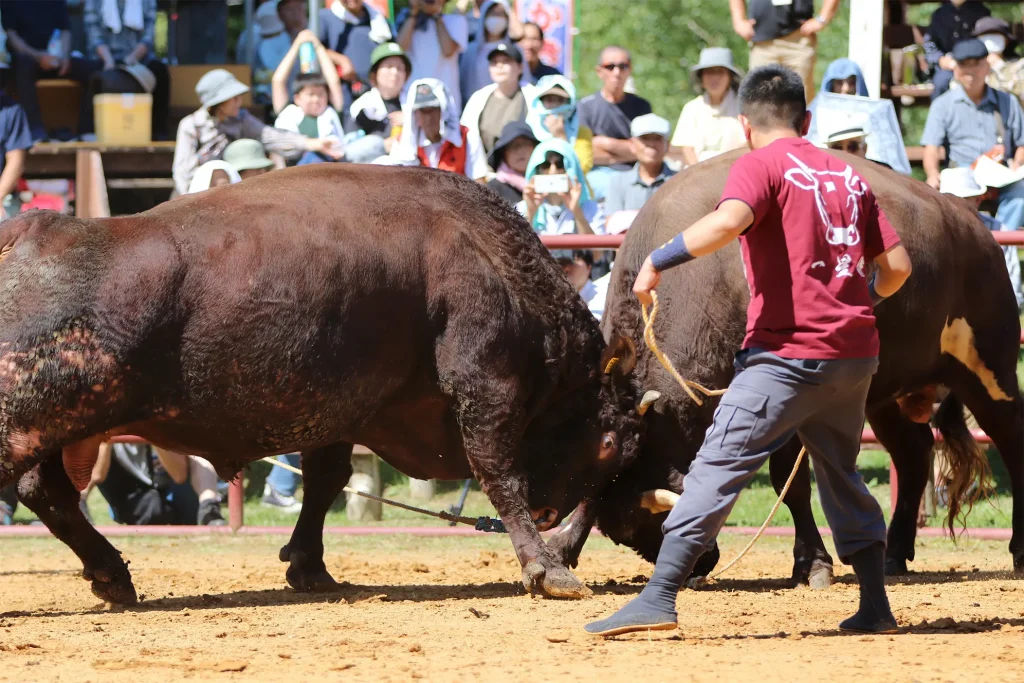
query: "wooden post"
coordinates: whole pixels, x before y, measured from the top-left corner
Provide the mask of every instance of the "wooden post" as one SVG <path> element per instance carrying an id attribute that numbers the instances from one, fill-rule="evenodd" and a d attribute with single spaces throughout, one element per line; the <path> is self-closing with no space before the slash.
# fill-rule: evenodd
<path id="1" fill-rule="evenodd" d="M 419 501 L 428 501 L 434 497 L 435 493 L 435 482 L 432 480 L 423 480 L 415 479 L 410 477 L 410 494 L 413 499 Z"/>
<path id="2" fill-rule="evenodd" d="M 229 524 L 232 531 L 236 532 L 244 525 L 244 469 L 229 483 L 228 496 L 229 518 Z"/>
<path id="3" fill-rule="evenodd" d="M 99 151 L 92 149 L 85 149 L 76 151 L 76 177 L 75 181 L 76 203 L 76 217 L 83 218 L 97 218 L 110 216 L 110 210 L 106 184 L 101 155 Z"/>
<path id="4" fill-rule="evenodd" d="M 382 492 L 379 460 L 376 455 L 364 447 L 356 445 L 353 450 L 352 459 L 353 474 L 348 483 L 349 488 L 379 496 Z M 382 506 L 380 502 L 367 499 L 350 493 L 346 493 L 346 515 L 350 521 L 358 522 L 373 521 L 379 521 L 382 517 Z"/>
<path id="5" fill-rule="evenodd" d="M 880 98 L 883 55 L 884 0 L 857 0 L 850 3 L 849 42 L 848 57 L 859 65 L 864 75 L 870 98 Z"/>

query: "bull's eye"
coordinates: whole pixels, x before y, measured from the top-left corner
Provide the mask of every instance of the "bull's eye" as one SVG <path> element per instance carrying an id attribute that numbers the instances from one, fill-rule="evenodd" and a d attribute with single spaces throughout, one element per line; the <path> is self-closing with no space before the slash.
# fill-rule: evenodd
<path id="1" fill-rule="evenodd" d="M 615 440 L 613 436 L 609 434 L 604 434 L 602 441 L 602 448 L 606 450 L 610 450 L 616 447 Z"/>

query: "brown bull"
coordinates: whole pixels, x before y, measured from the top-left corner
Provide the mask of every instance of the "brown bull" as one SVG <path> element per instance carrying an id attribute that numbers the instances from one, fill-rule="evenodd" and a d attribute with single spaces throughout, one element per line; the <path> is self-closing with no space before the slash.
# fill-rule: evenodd
<path id="1" fill-rule="evenodd" d="M 911 256 L 915 271 L 904 288 L 876 309 L 881 346 L 880 365 L 868 397 L 867 418 L 883 446 L 890 452 L 899 476 L 898 503 L 889 527 L 886 572 L 903 574 L 914 554 L 918 505 L 929 473 L 928 462 L 934 435 L 915 409 L 908 417 L 896 400 L 941 383 L 951 391 L 936 417 L 954 470 L 949 520 L 951 526 L 964 496 L 987 467 L 983 455 L 964 424 L 964 403 L 994 441 L 1008 470 L 1013 498 L 1011 554 L 1016 572 L 1024 572 L 1024 410 L 1016 374 L 1020 332 L 1016 303 L 1000 249 L 977 215 L 960 202 L 870 162 L 847 155 L 850 164 L 867 180 Z M 585 505 L 575 521 L 552 542 L 567 563 L 574 563 L 593 518 L 610 538 L 633 548 L 653 563 L 661 544 L 661 524 L 711 423 L 716 400 L 697 407 L 644 347 L 636 364 L 637 379 L 645 389 L 659 391 L 664 396 L 647 415 L 647 436 L 640 456 L 605 492 L 595 509 Z M 661 305 L 656 333 L 662 350 L 673 360 L 683 376 L 709 387 L 726 387 L 733 376 L 733 358 L 744 337 L 748 292 L 736 244 L 713 255 L 665 272 L 659 290 Z M 736 152 L 698 165 L 674 177 L 639 213 L 616 260 L 603 326 L 606 336 L 627 336 L 643 347 L 643 328 L 639 305 L 630 288 L 643 261 L 651 251 L 716 207 Z M 795 518 L 794 580 L 828 586 L 833 563 L 825 549 L 811 511 L 809 470 L 806 458 L 785 502 Z M 801 444 L 795 439 L 770 457 L 770 478 L 778 491 L 791 471 Z M 718 560 L 717 547 L 709 550 L 694 573 L 707 574 Z"/>
<path id="2" fill-rule="evenodd" d="M 136 600 L 128 570 L 116 550 L 91 527 L 79 511 L 77 490 L 86 486 L 99 441 L 118 434 L 136 434 L 164 448 L 206 456 L 226 479 L 256 458 L 301 449 L 306 499 L 292 537 L 281 553 L 289 583 L 299 590 L 333 586 L 323 561 L 322 528 L 326 512 L 351 474 L 351 444 L 364 443 L 399 470 L 417 478 L 479 479 L 511 535 L 528 590 L 572 598 L 587 591 L 551 554 L 538 535 L 599 489 L 636 454 L 640 421 L 631 382 L 632 346 L 628 341 L 607 349 L 597 324 L 525 221 L 489 191 L 457 175 L 429 170 L 328 165 L 295 169 L 176 200 L 137 216 L 87 221 L 48 212 L 29 213 L 0 226 L 0 486 L 20 477 L 19 497 L 81 560 L 98 596 L 116 603 Z"/>

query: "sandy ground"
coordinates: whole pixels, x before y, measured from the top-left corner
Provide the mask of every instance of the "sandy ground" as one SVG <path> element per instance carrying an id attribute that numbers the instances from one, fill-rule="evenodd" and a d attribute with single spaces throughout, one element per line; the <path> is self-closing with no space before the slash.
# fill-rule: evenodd
<path id="1" fill-rule="evenodd" d="M 823 592 L 787 588 L 791 550 L 788 539 L 763 539 L 740 565 L 713 586 L 679 595 L 680 630 L 601 640 L 583 634 L 581 624 L 605 615 L 639 591 L 650 567 L 636 556 L 601 539 L 591 541 L 576 573 L 595 590 L 592 600 L 568 602 L 531 598 L 517 582 L 518 567 L 506 538 L 420 539 L 405 537 L 329 538 L 327 565 L 343 587 L 335 594 L 303 595 L 286 588 L 276 555 L 283 538 L 118 539 L 144 600 L 136 609 L 120 610 L 96 603 L 71 553 L 52 539 L 4 539 L 0 548 L 0 681 L 269 680 L 473 681 L 478 680 L 699 681 L 846 680 L 867 675 L 872 680 L 1024 680 L 1024 583 L 1006 573 L 1011 562 L 1004 543 L 932 540 L 919 545 L 916 575 L 890 583 L 891 600 L 903 632 L 893 636 L 841 636 L 835 625 L 854 610 L 857 591 L 847 568 L 841 566 L 837 584 Z M 731 558 L 747 539 L 723 536 L 723 558 Z"/>

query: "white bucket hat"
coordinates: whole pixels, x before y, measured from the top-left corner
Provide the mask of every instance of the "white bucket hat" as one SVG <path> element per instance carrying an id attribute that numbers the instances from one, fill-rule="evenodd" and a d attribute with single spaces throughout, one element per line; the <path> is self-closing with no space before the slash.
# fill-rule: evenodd
<path id="1" fill-rule="evenodd" d="M 988 188 L 984 185 L 978 183 L 974 176 L 974 172 L 969 166 L 943 169 L 940 174 L 940 193 L 948 194 L 962 198 L 971 198 L 980 196 L 986 193 Z"/>
<path id="2" fill-rule="evenodd" d="M 238 80 L 235 76 L 225 69 L 213 69 L 202 76 L 196 86 L 196 93 L 200 100 L 202 108 L 209 108 L 227 101 L 236 96 L 241 95 L 249 91 L 249 87 Z"/>
<path id="3" fill-rule="evenodd" d="M 699 88 L 700 82 L 700 71 L 708 68 L 719 67 L 727 69 L 733 73 L 737 78 L 742 78 L 745 74 L 734 65 L 732 52 L 729 48 L 721 47 L 709 47 L 701 50 L 699 61 L 697 65 L 690 68 L 691 75 Z"/>

